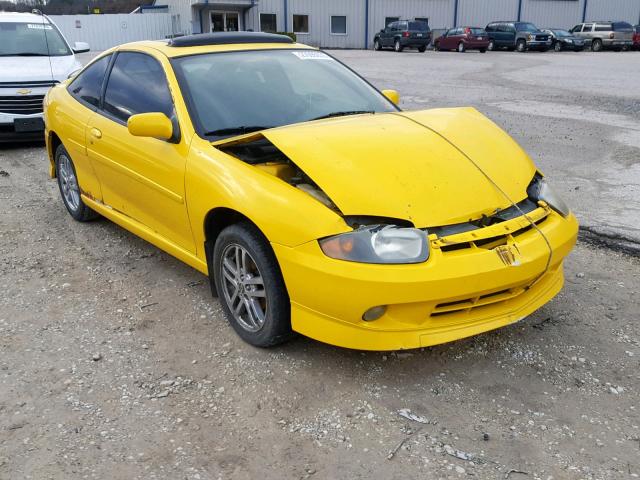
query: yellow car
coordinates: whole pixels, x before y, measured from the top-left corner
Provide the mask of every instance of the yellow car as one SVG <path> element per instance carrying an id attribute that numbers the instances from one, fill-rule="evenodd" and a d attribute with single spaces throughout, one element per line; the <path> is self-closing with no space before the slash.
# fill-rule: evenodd
<path id="1" fill-rule="evenodd" d="M 548 302 L 563 286 L 563 261 L 576 242 L 578 222 L 525 153 L 504 131 L 471 107 L 404 112 L 397 107 L 398 93 L 387 89 L 381 93 L 354 72 L 324 52 L 291 41 L 288 37 L 258 33 L 221 33 L 128 44 L 106 51 L 71 79 L 51 89 L 45 100 L 46 135 L 51 177 L 57 177 L 64 205 L 75 220 L 88 221 L 100 214 L 207 275 L 232 327 L 246 341 L 261 348 L 283 342 L 297 332 L 329 344 L 365 350 L 409 349 L 447 342 L 517 322 Z"/>

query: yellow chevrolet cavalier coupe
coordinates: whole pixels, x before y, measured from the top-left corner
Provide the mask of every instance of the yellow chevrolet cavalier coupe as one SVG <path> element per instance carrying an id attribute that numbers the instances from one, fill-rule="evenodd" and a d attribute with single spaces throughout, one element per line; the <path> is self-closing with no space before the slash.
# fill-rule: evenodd
<path id="1" fill-rule="evenodd" d="M 548 302 L 563 286 L 563 261 L 576 242 L 577 221 L 528 156 L 504 131 L 471 107 L 406 112 L 399 109 L 396 91 L 379 91 L 333 57 L 282 36 L 258 33 L 223 33 L 128 44 L 106 51 L 71 79 L 51 89 L 45 100 L 46 136 L 51 176 L 57 178 L 64 205 L 74 219 L 84 222 L 102 215 L 207 275 L 232 327 L 245 341 L 264 348 L 288 340 L 294 331 L 330 344 L 366 350 L 409 349 L 447 342 L 517 322 Z"/>

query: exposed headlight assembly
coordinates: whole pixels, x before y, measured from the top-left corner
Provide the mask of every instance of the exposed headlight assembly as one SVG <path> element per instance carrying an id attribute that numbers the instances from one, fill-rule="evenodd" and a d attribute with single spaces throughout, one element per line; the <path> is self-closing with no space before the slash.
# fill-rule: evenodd
<path id="1" fill-rule="evenodd" d="M 427 232 L 418 229 L 384 225 L 362 227 L 357 230 L 319 240 L 320 247 L 325 254 L 332 258 L 360 263 L 383 264 L 409 264 L 425 262 L 429 256 L 429 247 L 427 239 Z"/>
<path id="2" fill-rule="evenodd" d="M 539 201 L 543 201 L 548 204 L 551 208 L 565 217 L 569 215 L 570 209 L 558 194 L 550 185 L 545 178 L 537 174 L 527 190 L 529 198 L 537 202 Z"/>

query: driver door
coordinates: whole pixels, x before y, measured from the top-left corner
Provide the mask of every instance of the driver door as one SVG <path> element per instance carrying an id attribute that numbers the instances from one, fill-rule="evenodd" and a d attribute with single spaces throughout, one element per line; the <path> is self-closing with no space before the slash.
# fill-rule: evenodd
<path id="1" fill-rule="evenodd" d="M 185 201 L 184 175 L 189 143 L 180 133 L 172 98 L 164 70 L 160 62 L 150 55 L 142 52 L 120 51 L 115 59 L 107 80 L 102 107 L 89 119 L 87 131 L 87 151 L 96 169 L 101 184 L 104 203 L 184 250 L 196 253 Z M 133 136 L 128 132 L 127 121 L 132 114 L 160 112 L 174 119 L 174 139 L 168 141 L 154 138 Z"/>

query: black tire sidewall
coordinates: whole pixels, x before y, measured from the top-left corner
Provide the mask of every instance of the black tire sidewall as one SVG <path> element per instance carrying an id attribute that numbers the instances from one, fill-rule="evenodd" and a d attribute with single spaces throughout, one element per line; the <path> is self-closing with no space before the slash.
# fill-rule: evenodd
<path id="1" fill-rule="evenodd" d="M 95 219 L 98 215 L 86 206 L 81 197 L 79 200 L 79 205 L 77 209 L 73 210 L 68 203 L 63 193 L 63 189 L 59 172 L 59 160 L 62 155 L 66 156 L 70 164 L 77 183 L 79 184 L 74 162 L 65 147 L 61 144 L 56 148 L 55 155 L 55 165 L 57 181 L 62 201 L 66 209 L 73 219 L 82 222 L 84 222 Z"/>
<path id="2" fill-rule="evenodd" d="M 291 328 L 291 305 L 278 262 L 268 242 L 256 227 L 248 223 L 242 223 L 229 226 L 222 231 L 216 241 L 212 257 L 212 269 L 215 283 L 223 310 L 231 326 L 242 339 L 248 343 L 257 347 L 270 347 L 286 341 L 293 335 Z M 238 244 L 247 250 L 255 262 L 263 279 L 267 302 L 267 309 L 265 322 L 261 329 L 256 332 L 247 331 L 236 321 L 222 289 L 221 275 L 222 255 L 226 247 L 231 244 Z"/>

